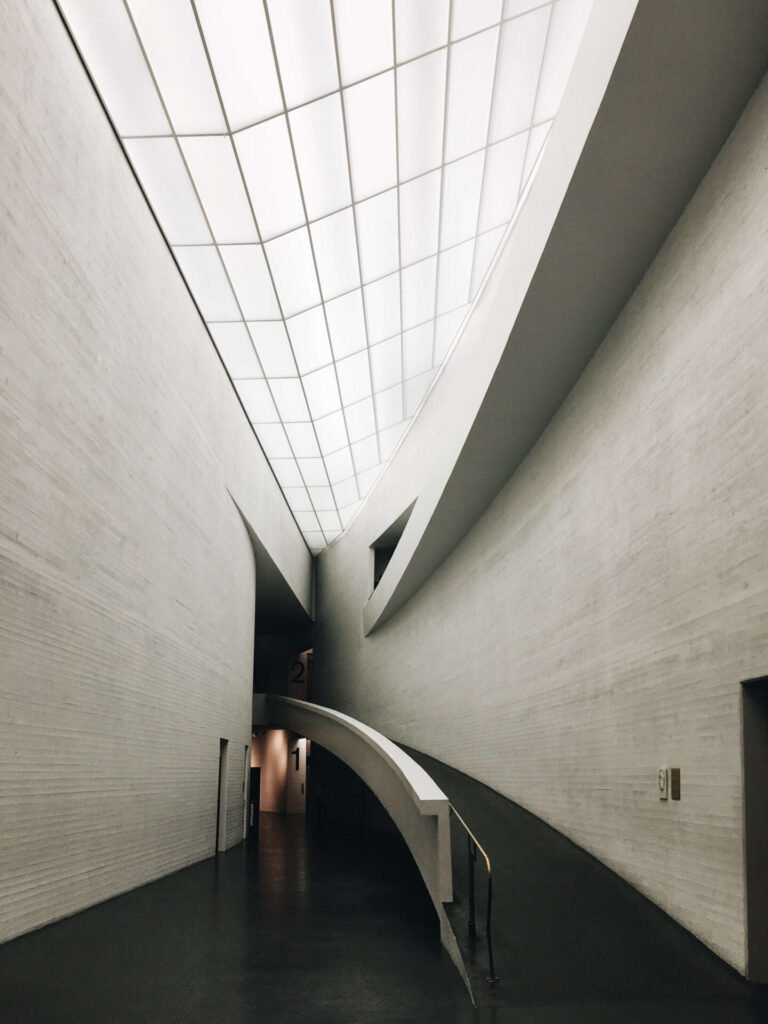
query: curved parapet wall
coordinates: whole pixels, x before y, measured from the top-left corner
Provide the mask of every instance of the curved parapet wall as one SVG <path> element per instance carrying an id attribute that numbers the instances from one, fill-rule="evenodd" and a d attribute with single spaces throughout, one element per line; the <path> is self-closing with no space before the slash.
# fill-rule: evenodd
<path id="1" fill-rule="evenodd" d="M 452 874 L 450 841 L 449 800 L 423 768 L 391 741 L 373 729 L 346 715 L 311 703 L 281 696 L 254 695 L 254 722 L 288 729 L 319 743 L 345 762 L 371 789 L 389 814 L 408 846 L 425 883 L 440 920 L 441 940 L 466 982 L 465 969 L 443 905 L 452 901 Z"/>

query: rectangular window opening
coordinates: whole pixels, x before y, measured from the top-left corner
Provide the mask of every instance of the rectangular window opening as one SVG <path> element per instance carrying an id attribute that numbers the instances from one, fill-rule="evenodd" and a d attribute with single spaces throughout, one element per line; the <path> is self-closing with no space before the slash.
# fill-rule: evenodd
<path id="1" fill-rule="evenodd" d="M 371 555 L 370 559 L 372 575 L 372 588 L 371 593 L 377 588 L 400 540 L 407 524 L 415 504 L 415 499 L 402 514 L 390 525 L 370 547 Z"/>

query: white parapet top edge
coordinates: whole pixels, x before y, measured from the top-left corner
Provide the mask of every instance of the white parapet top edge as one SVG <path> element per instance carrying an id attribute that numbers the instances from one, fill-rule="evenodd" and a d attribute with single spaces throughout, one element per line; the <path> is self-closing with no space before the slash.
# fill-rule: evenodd
<path id="1" fill-rule="evenodd" d="M 345 714 L 305 701 L 277 695 L 254 695 L 254 702 L 263 697 L 267 718 L 273 719 L 269 713 L 272 707 L 283 705 L 302 713 L 323 717 L 352 731 L 376 751 L 399 776 L 422 814 L 435 814 L 449 803 L 448 798 L 424 769 L 392 741 L 374 729 Z"/>

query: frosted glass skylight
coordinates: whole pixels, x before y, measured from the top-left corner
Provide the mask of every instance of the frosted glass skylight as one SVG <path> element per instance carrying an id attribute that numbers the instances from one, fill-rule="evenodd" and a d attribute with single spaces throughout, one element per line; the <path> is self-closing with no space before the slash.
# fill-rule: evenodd
<path id="1" fill-rule="evenodd" d="M 312 552 L 319 551 L 346 527 L 414 416 L 469 310 L 536 168 L 562 96 L 593 0 L 169 0 L 58 0 L 284 494 Z"/>

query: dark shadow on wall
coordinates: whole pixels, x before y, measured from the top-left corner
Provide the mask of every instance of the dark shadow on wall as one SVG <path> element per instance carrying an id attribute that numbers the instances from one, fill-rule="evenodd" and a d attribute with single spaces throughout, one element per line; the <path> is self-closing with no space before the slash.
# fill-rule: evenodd
<path id="1" fill-rule="evenodd" d="M 272 693 L 284 696 L 292 696 L 290 683 L 295 674 L 293 667 L 299 654 L 312 647 L 312 636 L 311 627 L 294 631 L 271 633 L 265 633 L 260 630 L 260 624 L 257 616 L 254 641 L 253 693 Z"/>

